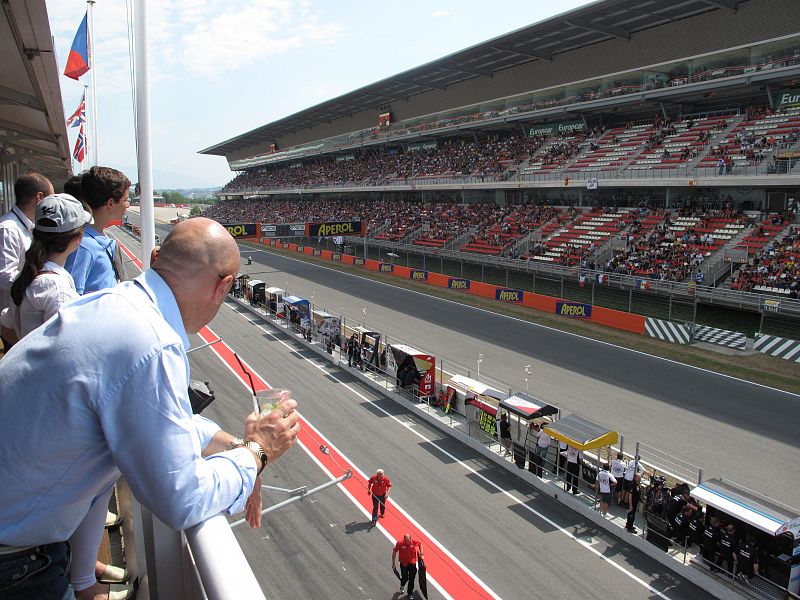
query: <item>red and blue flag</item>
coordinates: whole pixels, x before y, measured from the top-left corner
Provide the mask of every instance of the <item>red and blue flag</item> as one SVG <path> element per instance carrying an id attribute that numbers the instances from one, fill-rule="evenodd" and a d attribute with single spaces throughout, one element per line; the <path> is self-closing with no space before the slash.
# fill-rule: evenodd
<path id="1" fill-rule="evenodd" d="M 84 129 L 83 125 L 81 125 L 74 149 L 73 154 L 74 159 L 80 163 L 83 163 L 85 156 L 85 142 Z"/>
<path id="2" fill-rule="evenodd" d="M 88 10 L 79 27 L 72 44 L 67 61 L 64 73 L 65 76 L 77 80 L 90 69 L 88 46 L 88 35 L 87 24 Z"/>

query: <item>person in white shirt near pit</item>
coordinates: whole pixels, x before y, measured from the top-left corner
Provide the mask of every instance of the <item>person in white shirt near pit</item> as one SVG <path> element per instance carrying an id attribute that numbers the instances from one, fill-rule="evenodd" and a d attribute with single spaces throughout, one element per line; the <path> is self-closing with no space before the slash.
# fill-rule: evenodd
<path id="1" fill-rule="evenodd" d="M 600 515 L 604 517 L 606 516 L 612 500 L 612 489 L 617 483 L 617 479 L 608 471 L 608 465 L 604 464 L 597 478 L 598 489 L 600 496 L 600 503 L 599 507 Z"/>

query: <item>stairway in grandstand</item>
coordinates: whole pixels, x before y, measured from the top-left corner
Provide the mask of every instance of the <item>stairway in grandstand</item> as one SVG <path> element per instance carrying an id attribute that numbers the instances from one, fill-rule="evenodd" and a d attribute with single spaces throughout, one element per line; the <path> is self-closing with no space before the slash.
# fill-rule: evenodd
<path id="1" fill-rule="evenodd" d="M 577 155 L 575 159 L 568 162 L 565 171 L 567 175 L 573 176 L 578 172 L 621 171 L 642 147 L 649 134 L 650 124 L 645 123 L 624 127 L 615 127 L 604 132 L 594 143 L 595 147 L 593 150 L 589 141 L 585 149 Z"/>
<path id="2" fill-rule="evenodd" d="M 695 168 L 708 157 L 715 148 L 736 128 L 740 125 L 746 116 L 740 114 L 731 118 L 724 129 L 716 132 L 712 134 L 711 140 L 700 153 L 700 154 L 688 162 L 687 165 L 690 168 Z M 699 175 L 703 172 L 697 174 Z"/>

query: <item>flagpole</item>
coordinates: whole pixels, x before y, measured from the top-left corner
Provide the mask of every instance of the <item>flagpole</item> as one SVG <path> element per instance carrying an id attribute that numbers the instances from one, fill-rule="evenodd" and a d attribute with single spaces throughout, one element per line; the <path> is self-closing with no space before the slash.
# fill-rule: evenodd
<path id="1" fill-rule="evenodd" d="M 84 83 L 84 92 L 83 96 L 84 108 L 86 115 L 83 126 L 89 129 L 87 125 L 95 123 L 93 115 L 89 124 L 85 121 L 89 120 L 89 113 L 85 109 L 85 102 L 89 86 Z M 94 149 L 95 140 L 93 138 L 91 145 L 89 144 L 88 139 L 89 136 L 84 135 L 84 157 L 88 157 L 90 147 L 93 151 Z M 83 171 L 83 161 L 78 161 L 80 170 Z M 91 101 L 92 110 L 94 110 L 94 97 Z M 92 81 L 94 77 L 92 73 Z M 79 127 L 79 135 L 81 130 Z"/>
<path id="2" fill-rule="evenodd" d="M 134 68 L 136 92 L 136 124 L 138 179 L 140 187 L 140 212 L 142 232 L 141 239 L 141 260 L 144 270 L 150 267 L 150 257 L 155 241 L 153 194 L 149 80 L 149 71 L 147 37 L 147 21 L 146 0 L 134 0 L 134 41 L 135 51 Z"/>
<path id="3" fill-rule="evenodd" d="M 98 115 L 96 89 L 96 70 L 94 46 L 93 15 L 93 7 L 96 0 L 87 0 L 88 8 L 88 21 L 87 25 L 89 30 L 89 65 L 91 72 L 91 102 L 92 110 L 91 129 L 92 133 L 91 137 L 92 141 L 91 146 L 93 158 L 93 163 L 95 166 L 99 165 L 99 151 L 98 130 L 97 126 L 98 120 Z"/>

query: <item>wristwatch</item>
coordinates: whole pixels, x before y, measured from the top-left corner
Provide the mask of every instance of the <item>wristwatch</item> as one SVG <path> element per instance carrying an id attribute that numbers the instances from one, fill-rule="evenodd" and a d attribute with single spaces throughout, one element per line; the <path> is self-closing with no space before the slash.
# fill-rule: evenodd
<path id="1" fill-rule="evenodd" d="M 225 451 L 229 451 L 237 447 L 239 447 L 243 446 L 245 442 L 242 438 L 233 438 L 225 447 Z"/>
<path id="2" fill-rule="evenodd" d="M 255 454 L 261 463 L 261 465 L 256 475 L 260 475 L 268 463 L 268 456 L 260 444 L 254 441 L 248 441 L 235 445 L 234 448 L 245 447 Z"/>

